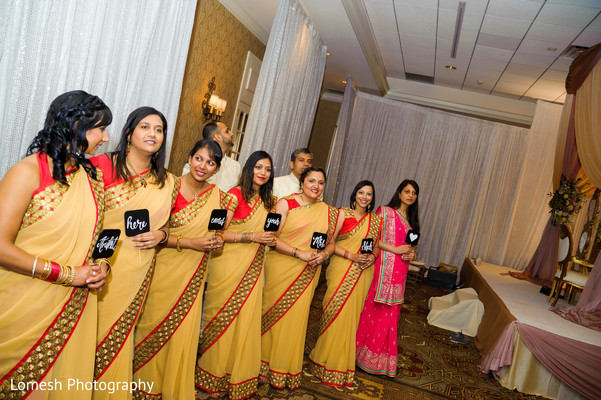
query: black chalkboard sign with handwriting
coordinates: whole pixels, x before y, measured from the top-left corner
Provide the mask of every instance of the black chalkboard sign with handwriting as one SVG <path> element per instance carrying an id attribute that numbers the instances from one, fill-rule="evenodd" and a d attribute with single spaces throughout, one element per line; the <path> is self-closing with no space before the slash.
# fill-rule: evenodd
<path id="1" fill-rule="evenodd" d="M 110 258 L 113 254 L 115 250 L 121 231 L 118 229 L 105 229 L 100 232 L 99 236 L 93 251 L 92 258 L 96 259 L 103 258 Z"/>
<path id="2" fill-rule="evenodd" d="M 362 240 L 360 253 L 365 254 L 373 253 L 374 241 L 374 239 L 368 238 Z"/>
<path id="3" fill-rule="evenodd" d="M 209 230 L 220 230 L 224 229 L 227 215 L 227 209 L 214 209 L 211 213 L 210 219 L 208 227 Z"/>
<path id="4" fill-rule="evenodd" d="M 264 228 L 265 231 L 268 231 L 277 232 L 281 223 L 282 215 L 278 213 L 268 213 L 265 223 Z"/>
<path id="5" fill-rule="evenodd" d="M 324 250 L 326 246 L 327 240 L 327 234 L 318 232 L 314 232 L 312 238 L 310 247 L 317 250 Z"/>
<path id="6" fill-rule="evenodd" d="M 418 241 L 419 241 L 420 233 L 413 230 L 409 230 L 407 233 L 405 240 L 406 243 L 413 246 L 417 245 Z"/>
<path id="7" fill-rule="evenodd" d="M 138 209 L 124 212 L 125 232 L 127 237 L 135 236 L 142 233 L 149 232 L 150 230 L 149 211 L 146 209 Z"/>

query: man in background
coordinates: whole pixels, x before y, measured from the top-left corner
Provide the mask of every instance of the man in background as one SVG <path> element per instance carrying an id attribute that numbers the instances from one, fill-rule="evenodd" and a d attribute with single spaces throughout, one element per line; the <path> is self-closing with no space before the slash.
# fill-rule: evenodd
<path id="1" fill-rule="evenodd" d="M 304 170 L 312 166 L 313 157 L 312 154 L 308 148 L 297 148 L 291 155 L 290 167 L 292 171 L 289 175 L 278 177 L 274 179 L 273 193 L 278 199 L 291 194 L 300 192 L 300 181 L 299 183 L 300 176 Z"/>
<path id="2" fill-rule="evenodd" d="M 221 165 L 218 171 L 206 181 L 212 184 L 216 184 L 221 190 L 226 192 L 237 185 L 241 171 L 241 167 L 238 161 L 226 155 L 229 150 L 234 146 L 234 134 L 223 122 L 208 122 L 203 129 L 203 139 L 210 139 L 216 141 L 221 148 L 223 157 L 222 156 Z M 190 171 L 190 167 L 187 162 L 182 171 L 182 176 Z"/>

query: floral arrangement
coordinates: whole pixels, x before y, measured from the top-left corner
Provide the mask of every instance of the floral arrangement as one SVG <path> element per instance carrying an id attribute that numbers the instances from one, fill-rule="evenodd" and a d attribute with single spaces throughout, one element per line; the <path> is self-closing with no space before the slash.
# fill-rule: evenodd
<path id="1" fill-rule="evenodd" d="M 552 224 L 554 225 L 567 223 L 572 215 L 578 214 L 582 206 L 583 197 L 582 188 L 578 185 L 582 178 L 574 179 L 568 179 L 562 174 L 560 181 L 560 187 L 553 193 L 548 194 L 551 198 L 549 205 L 551 209 L 550 212 L 552 216 Z"/>

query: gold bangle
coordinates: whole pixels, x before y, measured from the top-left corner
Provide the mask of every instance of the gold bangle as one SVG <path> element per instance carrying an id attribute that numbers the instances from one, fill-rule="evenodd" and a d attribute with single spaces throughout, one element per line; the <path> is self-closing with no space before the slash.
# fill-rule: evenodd
<path id="1" fill-rule="evenodd" d="M 65 286 L 72 286 L 72 284 L 75 278 L 75 267 L 74 267 L 67 265 L 66 267 L 68 270 L 68 279 L 62 284 Z"/>
<path id="2" fill-rule="evenodd" d="M 329 257 L 330 259 L 330 254 L 328 253 L 326 249 L 322 250 L 326 253 L 328 259 Z"/>
<path id="3" fill-rule="evenodd" d="M 216 237 L 220 237 L 223 242 L 225 242 L 224 235 L 222 233 L 216 232 L 215 235 Z"/>
<path id="4" fill-rule="evenodd" d="M 95 262 L 99 264 L 102 262 L 105 262 L 103 263 L 107 264 L 107 274 L 106 272 L 107 277 L 110 275 L 111 271 L 111 267 L 112 267 L 109 259 L 107 258 L 99 258 L 101 259 L 96 259 Z"/>
<path id="5" fill-rule="evenodd" d="M 179 252 L 183 251 L 182 250 L 180 246 L 183 235 L 179 235 L 177 238 L 176 245 L 176 250 Z"/>
<path id="6" fill-rule="evenodd" d="M 47 279 L 50 274 L 50 261 L 48 260 L 44 260 L 44 267 L 43 271 L 40 276 L 40 279 L 45 280 Z"/>
<path id="7" fill-rule="evenodd" d="M 38 256 L 36 256 L 33 264 L 32 273 L 32 278 L 35 278 L 35 274 L 38 258 Z"/>

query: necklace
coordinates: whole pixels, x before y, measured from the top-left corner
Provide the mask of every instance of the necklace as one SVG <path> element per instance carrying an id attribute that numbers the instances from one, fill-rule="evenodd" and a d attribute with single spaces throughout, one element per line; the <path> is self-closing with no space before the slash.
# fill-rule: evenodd
<path id="1" fill-rule="evenodd" d="M 404 214 L 400 209 L 398 210 L 397 211 L 400 217 L 404 219 L 405 220 L 407 220 L 406 210 Z"/>
<path id="2" fill-rule="evenodd" d="M 196 201 L 205 190 L 205 182 L 202 182 L 201 184 L 201 188 L 198 193 L 195 193 L 193 189 L 192 191 L 192 185 L 189 184 L 191 183 L 186 182 L 186 186 L 189 192 L 194 195 L 194 200 Z"/>
<path id="3" fill-rule="evenodd" d="M 130 161 L 128 157 L 126 157 L 126 161 L 128 166 L 133 170 L 136 175 L 138 175 L 141 181 L 143 186 L 146 187 L 147 185 L 146 176 L 149 174 L 150 170 L 150 169 L 144 174 L 139 174 L 133 165 Z"/>
<path id="4" fill-rule="evenodd" d="M 302 192 L 299 197 L 299 198 L 305 203 L 300 205 L 303 206 L 307 206 L 307 209 L 310 210 L 311 210 L 311 205 L 312 203 L 307 202 L 309 201 L 304 200 Z"/>

